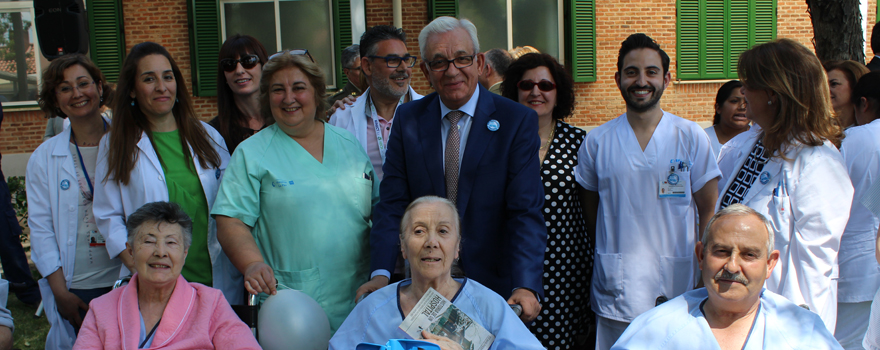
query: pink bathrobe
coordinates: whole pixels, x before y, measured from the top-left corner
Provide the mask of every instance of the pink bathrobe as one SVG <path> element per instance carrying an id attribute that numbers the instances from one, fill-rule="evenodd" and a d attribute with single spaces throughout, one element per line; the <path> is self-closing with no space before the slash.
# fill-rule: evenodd
<path id="1" fill-rule="evenodd" d="M 188 282 L 180 275 L 166 307 L 149 349 L 261 349 L 248 327 L 238 318 L 220 291 L 200 284 Z M 130 283 L 92 301 L 73 349 L 137 349 L 139 344 L 140 328 L 140 317 L 137 295 L 137 274 L 135 274 Z"/>

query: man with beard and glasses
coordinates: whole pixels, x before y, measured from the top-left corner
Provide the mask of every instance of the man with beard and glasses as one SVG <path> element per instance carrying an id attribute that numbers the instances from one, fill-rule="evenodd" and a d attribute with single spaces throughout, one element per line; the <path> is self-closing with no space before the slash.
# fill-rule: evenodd
<path id="1" fill-rule="evenodd" d="M 743 204 L 733 204 L 719 211 L 710 221 L 704 235 L 694 248 L 705 287 L 688 292 L 637 317 L 618 340 L 613 349 L 813 349 L 842 349 L 819 316 L 764 288 L 764 284 L 779 260 L 780 252 L 774 249 L 774 237 L 770 221 L 761 214 Z"/>
<path id="2" fill-rule="evenodd" d="M 646 34 L 633 34 L 624 41 L 619 53 L 615 80 L 626 103 L 626 113 L 591 131 L 578 151 L 579 162 L 575 172 L 576 179 L 586 190 L 584 201 L 589 232 L 595 232 L 596 251 L 591 291 L 591 305 L 597 316 L 597 349 L 609 349 L 632 320 L 640 314 L 693 288 L 695 284 L 695 262 L 692 247 L 713 213 L 720 173 L 707 136 L 697 124 L 663 111 L 658 103 L 671 78 L 668 55 Z"/>
<path id="3" fill-rule="evenodd" d="M 377 180 L 381 181 L 384 175 L 382 168 L 385 158 L 385 152 L 397 108 L 400 104 L 423 98 L 410 87 L 410 80 L 416 56 L 410 55 L 405 44 L 406 36 L 402 29 L 386 25 L 380 25 L 369 28 L 360 39 L 361 68 L 370 86 L 355 102 L 350 108 L 337 109 L 329 120 L 330 124 L 350 131 L 364 148 L 373 165 Z"/>

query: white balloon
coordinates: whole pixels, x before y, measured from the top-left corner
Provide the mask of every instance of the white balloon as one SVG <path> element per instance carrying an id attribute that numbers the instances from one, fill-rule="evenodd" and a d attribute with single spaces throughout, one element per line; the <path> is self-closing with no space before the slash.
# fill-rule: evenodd
<path id="1" fill-rule="evenodd" d="M 301 291 L 287 289 L 285 290 L 278 290 L 276 295 L 268 297 L 262 304 L 258 316 L 258 332 L 259 342 L 264 350 L 298 349 L 309 350 L 327 350 L 331 336 L 330 325 L 325 312 L 316 301 Z"/>

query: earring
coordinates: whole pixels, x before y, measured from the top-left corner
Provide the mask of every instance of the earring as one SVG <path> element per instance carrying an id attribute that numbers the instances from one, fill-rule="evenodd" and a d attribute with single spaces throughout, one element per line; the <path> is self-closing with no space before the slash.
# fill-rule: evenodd
<path id="1" fill-rule="evenodd" d="M 101 102 L 99 102 L 102 106 L 104 102 L 104 100 L 103 96 L 101 96 L 99 101 Z"/>
<path id="2" fill-rule="evenodd" d="M 768 99 L 768 105 L 772 105 L 772 101 L 769 101 Z"/>
<path id="3" fill-rule="evenodd" d="M 130 104 L 133 108 L 135 106 L 135 102 L 133 99 Z"/>

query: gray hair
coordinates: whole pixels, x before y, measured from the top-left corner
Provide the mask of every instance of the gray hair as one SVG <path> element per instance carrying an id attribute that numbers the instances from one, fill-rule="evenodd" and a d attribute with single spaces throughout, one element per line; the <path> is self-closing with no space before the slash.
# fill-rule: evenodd
<path id="1" fill-rule="evenodd" d="M 355 62 L 360 57 L 359 50 L 359 44 L 354 44 L 342 50 L 342 60 L 343 68 L 347 68 L 350 69 Z"/>
<path id="2" fill-rule="evenodd" d="M 704 249 L 706 249 L 708 244 L 709 238 L 712 233 L 712 227 L 716 220 L 726 216 L 746 216 L 751 215 L 757 217 L 763 224 L 767 232 L 767 254 L 771 253 L 774 249 L 774 231 L 771 223 L 764 215 L 745 205 L 738 203 L 729 206 L 717 212 L 709 221 L 701 240 Z"/>
<path id="3" fill-rule="evenodd" d="M 177 203 L 171 202 L 152 202 L 143 205 L 132 214 L 128 218 L 126 222 L 127 238 L 127 244 L 132 245 L 135 238 L 142 225 L 146 223 L 161 223 L 178 224 L 181 228 L 184 244 L 184 249 L 188 249 L 192 242 L 192 234 L 193 224 L 192 220 Z"/>
<path id="4" fill-rule="evenodd" d="M 514 60 L 510 53 L 506 50 L 498 48 L 493 49 L 489 50 L 485 53 L 486 61 L 499 76 L 503 77 L 507 70 L 510 65 Z"/>
<path id="5" fill-rule="evenodd" d="M 420 51 L 423 61 L 428 61 L 427 52 L 427 41 L 431 35 L 445 33 L 460 28 L 465 30 L 469 35 L 473 44 L 474 53 L 478 53 L 480 52 L 476 26 L 472 22 L 466 19 L 457 19 L 453 17 L 443 16 L 435 19 L 422 29 L 418 37 Z"/>
<path id="6" fill-rule="evenodd" d="M 418 198 L 409 204 L 406 208 L 402 218 L 399 230 L 400 230 L 400 239 L 402 242 L 410 223 L 411 212 L 418 206 L 423 204 L 436 203 L 444 204 L 453 212 L 455 219 L 454 226 L 461 239 L 461 227 L 460 218 L 456 206 L 446 198 L 430 195 Z"/>

